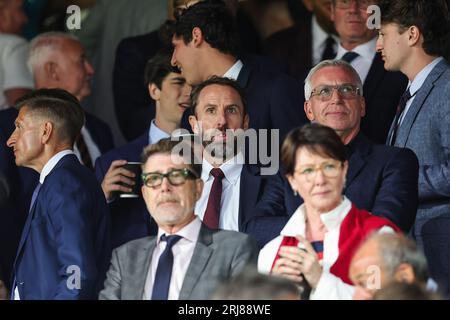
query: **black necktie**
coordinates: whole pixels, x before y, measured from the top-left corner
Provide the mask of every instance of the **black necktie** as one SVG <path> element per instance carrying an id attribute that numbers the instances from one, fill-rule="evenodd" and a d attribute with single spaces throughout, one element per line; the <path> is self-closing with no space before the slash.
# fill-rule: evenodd
<path id="1" fill-rule="evenodd" d="M 355 58 L 359 56 L 359 54 L 355 52 L 350 51 L 346 52 L 342 57 L 341 60 L 343 60 L 349 63 L 351 63 Z"/>
<path id="2" fill-rule="evenodd" d="M 160 239 L 162 241 L 166 241 L 167 243 L 166 247 L 159 259 L 154 281 L 153 285 L 152 296 L 152 300 L 167 300 L 168 296 L 173 265 L 173 255 L 172 248 L 182 237 L 177 235 L 173 235 L 167 236 L 163 234 Z"/>
<path id="3" fill-rule="evenodd" d="M 92 160 L 91 159 L 87 146 L 83 137 L 81 133 L 80 133 L 76 141 L 76 145 L 80 154 L 81 159 L 83 164 L 87 167 L 92 170 L 93 168 Z"/>
<path id="4" fill-rule="evenodd" d="M 326 45 L 321 58 L 321 61 L 325 60 L 332 59 L 336 56 L 336 53 L 334 49 L 335 43 L 334 37 L 328 36 L 326 40 Z"/>
<path id="5" fill-rule="evenodd" d="M 396 137 L 398 129 L 400 125 L 400 118 L 410 98 L 412 97 L 410 92 L 408 88 L 402 96 L 397 107 L 396 114 L 393 123 L 394 127 L 392 131 L 391 135 L 389 138 L 389 145 L 392 146 L 395 144 Z"/>
<path id="6" fill-rule="evenodd" d="M 218 229 L 219 226 L 220 208 L 222 192 L 222 181 L 224 177 L 223 171 L 219 168 L 213 168 L 210 173 L 214 178 L 210 193 L 208 200 L 207 207 L 203 218 L 203 222 L 211 229 Z"/>

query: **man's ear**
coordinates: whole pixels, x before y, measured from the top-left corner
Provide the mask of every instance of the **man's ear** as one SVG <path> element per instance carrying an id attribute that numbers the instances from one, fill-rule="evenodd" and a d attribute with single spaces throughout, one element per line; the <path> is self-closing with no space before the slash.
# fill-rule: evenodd
<path id="1" fill-rule="evenodd" d="M 188 119 L 190 125 L 192 130 L 195 134 L 199 134 L 200 132 L 200 126 L 198 121 L 195 115 L 190 115 Z"/>
<path id="2" fill-rule="evenodd" d="M 361 98 L 361 117 L 364 117 L 366 114 L 366 106 L 365 99 L 362 95 L 360 98 Z"/>
<path id="3" fill-rule="evenodd" d="M 198 47 L 203 43 L 204 39 L 204 37 L 202 31 L 199 27 L 194 27 L 192 31 L 192 42 L 194 46 L 194 47 Z"/>
<path id="4" fill-rule="evenodd" d="M 54 130 L 54 126 L 52 122 L 45 122 L 41 130 L 41 140 L 42 144 L 46 144 L 50 139 L 52 135 Z"/>
<path id="5" fill-rule="evenodd" d="M 409 283 L 409 284 L 414 282 L 415 280 L 415 276 L 414 271 L 411 265 L 407 263 L 401 263 L 397 268 L 394 275 L 395 280 L 399 282 Z"/>
<path id="6" fill-rule="evenodd" d="M 148 87 L 149 93 L 152 99 L 156 101 L 158 101 L 159 100 L 161 95 L 161 91 L 157 86 L 156 84 L 152 83 L 148 85 Z"/>
<path id="7" fill-rule="evenodd" d="M 247 112 L 244 117 L 243 125 L 243 129 L 246 130 L 249 128 L 249 116 Z"/>
<path id="8" fill-rule="evenodd" d="M 414 46 L 415 45 L 419 42 L 421 34 L 419 29 L 415 26 L 411 26 L 408 30 L 408 42 L 410 46 Z"/>
<path id="9" fill-rule="evenodd" d="M 44 65 L 44 70 L 46 77 L 46 78 L 50 79 L 54 81 L 59 81 L 58 66 L 56 63 L 49 61 L 51 62 L 46 62 Z"/>
<path id="10" fill-rule="evenodd" d="M 304 111 L 307 117 L 310 121 L 314 121 L 315 119 L 312 109 L 312 108 L 311 104 L 309 100 L 308 100 L 304 102 Z"/>

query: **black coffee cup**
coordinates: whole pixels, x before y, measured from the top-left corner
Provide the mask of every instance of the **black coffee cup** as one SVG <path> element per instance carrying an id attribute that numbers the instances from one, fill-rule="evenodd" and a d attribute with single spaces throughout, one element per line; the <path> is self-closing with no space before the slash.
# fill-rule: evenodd
<path id="1" fill-rule="evenodd" d="M 135 175 L 134 179 L 135 185 L 133 186 L 124 183 L 120 183 L 124 186 L 131 188 L 133 190 L 130 192 L 120 192 L 119 195 L 120 198 L 139 198 L 141 195 L 141 185 L 142 187 L 141 175 L 142 171 L 141 166 L 142 164 L 139 162 L 129 162 L 122 167 L 126 169 L 127 170 L 133 172 Z"/>

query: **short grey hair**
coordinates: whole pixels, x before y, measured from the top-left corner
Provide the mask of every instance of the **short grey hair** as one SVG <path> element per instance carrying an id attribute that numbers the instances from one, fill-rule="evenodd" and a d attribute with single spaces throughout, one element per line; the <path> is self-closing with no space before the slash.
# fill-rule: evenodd
<path id="1" fill-rule="evenodd" d="M 378 245 L 380 258 L 384 267 L 390 278 L 393 278 L 398 267 L 404 263 L 411 265 L 413 269 L 416 278 L 419 282 L 426 283 L 429 276 L 427 260 L 423 252 L 419 250 L 414 241 L 401 234 L 381 233 L 370 236 L 367 241 L 375 241 Z"/>
<path id="2" fill-rule="evenodd" d="M 58 46 L 62 40 L 73 40 L 79 42 L 79 40 L 76 36 L 69 33 L 61 32 L 47 32 L 39 35 L 34 38 L 30 43 L 28 55 L 27 65 L 32 75 L 34 75 L 35 71 L 38 66 L 42 66 L 46 61 L 50 53 L 57 49 Z"/>
<path id="3" fill-rule="evenodd" d="M 319 63 L 310 70 L 305 80 L 304 88 L 305 100 L 309 100 L 311 96 L 313 88 L 312 87 L 311 80 L 315 73 L 321 69 L 327 67 L 338 67 L 346 69 L 352 74 L 355 80 L 356 84 L 359 89 L 361 97 L 363 94 L 363 85 L 361 79 L 356 71 L 347 61 L 341 60 L 336 59 L 334 60 L 325 60 Z"/>

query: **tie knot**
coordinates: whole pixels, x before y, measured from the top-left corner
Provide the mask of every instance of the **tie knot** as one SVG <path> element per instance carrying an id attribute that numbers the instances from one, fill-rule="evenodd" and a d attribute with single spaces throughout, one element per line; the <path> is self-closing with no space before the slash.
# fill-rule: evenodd
<path id="1" fill-rule="evenodd" d="M 359 54 L 355 52 L 349 51 L 350 52 L 346 52 L 342 57 L 341 60 L 343 60 L 349 63 L 351 63 L 355 58 L 359 56 Z"/>
<path id="2" fill-rule="evenodd" d="M 166 241 L 167 243 L 166 250 L 170 249 L 174 245 L 179 241 L 182 237 L 178 235 L 172 235 L 166 236 L 166 234 L 162 234 L 160 240 L 162 241 Z"/>
<path id="3" fill-rule="evenodd" d="M 406 102 L 412 97 L 410 92 L 409 87 L 404 93 L 402 96 L 402 99 Z"/>
<path id="4" fill-rule="evenodd" d="M 215 178 L 223 179 L 224 178 L 224 174 L 222 170 L 219 168 L 213 168 L 212 170 L 211 168 L 210 174 Z"/>

